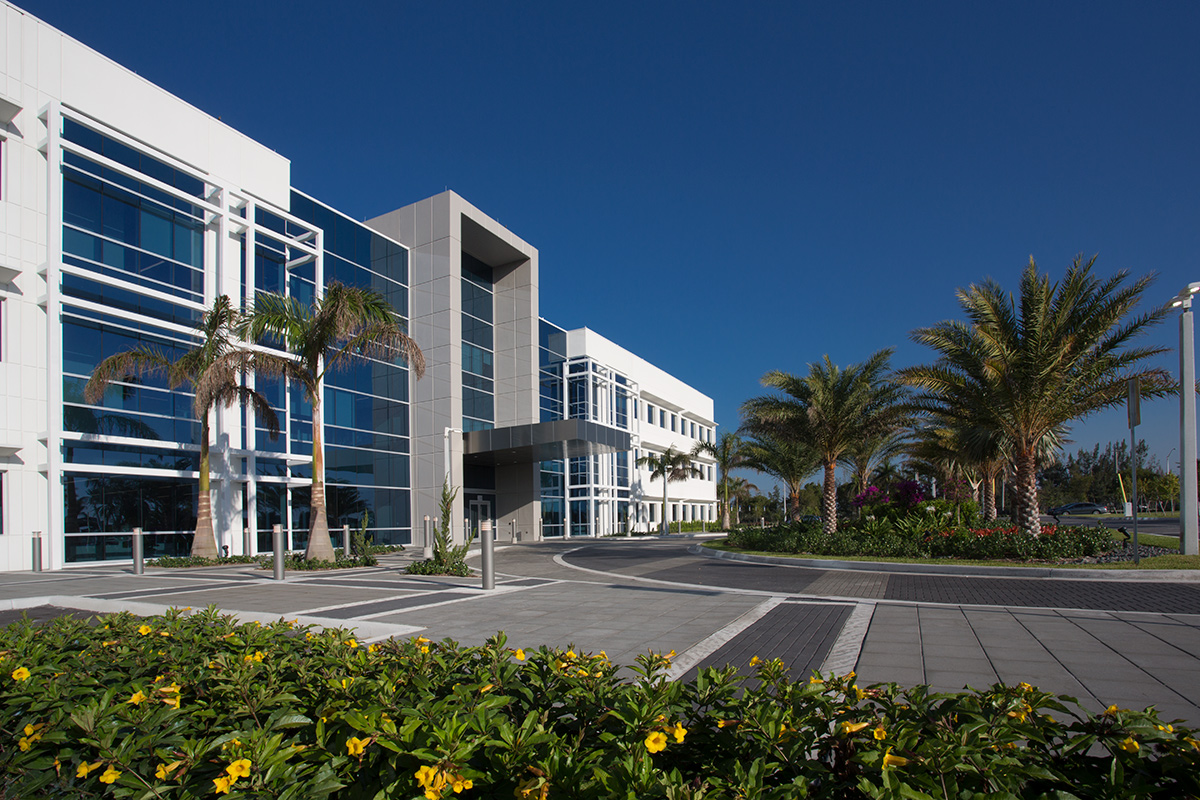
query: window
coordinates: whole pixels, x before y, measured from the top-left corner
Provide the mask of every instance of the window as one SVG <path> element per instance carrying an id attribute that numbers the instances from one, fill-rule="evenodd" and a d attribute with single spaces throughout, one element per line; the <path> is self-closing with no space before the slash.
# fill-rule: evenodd
<path id="1" fill-rule="evenodd" d="M 659 427 L 666 428 L 666 414 L 665 410 L 661 409 L 659 411 Z"/>
<path id="2" fill-rule="evenodd" d="M 696 439 L 696 426 L 694 422 L 690 422 L 690 438 Z"/>
<path id="3" fill-rule="evenodd" d="M 677 417 L 673 412 L 670 416 L 670 430 L 673 432 L 677 432 Z"/>
<path id="4" fill-rule="evenodd" d="M 654 422 L 655 414 L 654 416 L 655 409 L 653 406 L 647 403 L 646 405 L 647 411 L 647 422 L 653 424 Z"/>

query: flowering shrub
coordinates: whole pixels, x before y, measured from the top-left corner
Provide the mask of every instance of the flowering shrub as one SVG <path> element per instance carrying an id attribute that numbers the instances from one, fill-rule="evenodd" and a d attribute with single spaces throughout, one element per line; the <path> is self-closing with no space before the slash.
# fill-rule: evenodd
<path id="1" fill-rule="evenodd" d="M 90 624 L 64 618 L 41 627 L 21 622 L 0 632 L 0 797 L 251 798 L 609 798 L 795 798 L 1050 796 L 1060 797 L 1193 796 L 1200 791 L 1200 742 L 1189 728 L 1166 724 L 1153 713 L 1111 709 L 1097 716 L 1076 711 L 1070 698 L 1050 696 L 1025 684 L 960 694 L 931 694 L 926 687 L 858 686 L 854 675 L 793 678 L 779 660 L 751 659 L 752 682 L 731 669 L 707 669 L 688 684 L 664 679 L 671 655 L 641 656 L 627 681 L 604 655 L 551 648 L 512 650 L 500 634 L 480 648 L 418 638 L 364 645 L 344 631 L 238 624 L 211 611 L 144 619 L 120 614 Z"/>
<path id="2" fill-rule="evenodd" d="M 925 500 L 924 494 L 918 482 L 911 480 L 907 480 L 897 484 L 893 493 L 893 502 L 902 507 L 907 508 L 912 508 Z"/>
<path id="3" fill-rule="evenodd" d="M 890 501 L 889 496 L 879 488 L 874 486 L 869 486 L 865 491 L 857 495 L 852 499 L 851 504 L 855 509 L 861 509 L 866 506 L 876 506 L 886 504 Z"/>

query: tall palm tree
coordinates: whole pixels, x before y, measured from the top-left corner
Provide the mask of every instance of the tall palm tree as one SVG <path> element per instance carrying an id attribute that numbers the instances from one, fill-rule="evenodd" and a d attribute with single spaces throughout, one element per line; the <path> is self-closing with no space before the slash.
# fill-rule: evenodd
<path id="1" fill-rule="evenodd" d="M 84 397 L 91 405 L 100 403 L 110 383 L 115 380 L 128 380 L 136 375 L 165 376 L 172 390 L 188 383 L 194 392 L 193 413 L 201 423 L 198 503 L 196 528 L 191 553 L 195 557 L 214 558 L 219 555 L 212 517 L 210 483 L 210 431 L 209 412 L 219 406 L 227 407 L 239 402 L 250 404 L 266 424 L 273 438 L 278 432 L 278 418 L 264 396 L 242 384 L 241 379 L 247 368 L 247 355 L 237 339 L 237 328 L 243 318 L 227 296 L 221 294 L 196 326 L 199 345 L 174 359 L 160 348 L 144 345 L 108 357 L 98 364 L 84 389 Z"/>
<path id="2" fill-rule="evenodd" d="M 946 321 L 914 331 L 911 337 L 939 352 L 936 364 L 900 369 L 901 379 L 924 392 L 924 397 L 970 409 L 979 429 L 1000 436 L 1010 448 L 1016 471 L 1015 517 L 1019 527 L 1035 535 L 1040 532 L 1036 471 L 1039 454 L 1045 452 L 1047 441 L 1065 432 L 1067 423 L 1125 402 L 1128 378 L 1140 376 L 1142 397 L 1157 397 L 1172 391 L 1172 379 L 1166 370 L 1141 366 L 1143 361 L 1167 351 L 1162 347 L 1133 347 L 1130 342 L 1166 316 L 1166 306 L 1130 316 L 1153 278 L 1151 274 L 1126 285 L 1126 270 L 1102 281 L 1091 273 L 1096 259 L 1077 256 L 1061 281 L 1053 284 L 1031 258 L 1020 280 L 1019 301 L 991 280 L 957 291 L 958 299 L 969 321 Z"/>
<path id="3" fill-rule="evenodd" d="M 743 415 L 749 420 L 787 423 L 793 426 L 801 439 L 818 452 L 824 472 L 822 510 L 823 528 L 826 534 L 833 534 L 837 529 L 836 468 L 841 456 L 862 439 L 895 427 L 906 412 L 903 403 L 904 389 L 888 377 L 891 348 L 877 352 L 864 362 L 841 369 L 826 355 L 822 362 L 810 364 L 808 375 L 798 376 L 780 371 L 768 372 L 762 379 L 763 385 L 777 390 L 783 394 L 753 398 L 743 403 Z"/>
<path id="4" fill-rule="evenodd" d="M 839 460 L 842 466 L 849 468 L 858 495 L 865 492 L 870 484 L 871 477 L 884 464 L 903 451 L 908 440 L 908 432 L 900 427 L 890 429 L 885 428 L 873 435 L 865 436 L 849 447 Z"/>
<path id="5" fill-rule="evenodd" d="M 744 478 L 730 476 L 722 481 L 722 488 L 727 498 L 732 496 L 733 502 L 734 524 L 740 524 L 740 510 L 741 506 L 750 502 L 753 491 L 757 491 L 758 487 Z M 726 525 L 726 530 L 730 527 Z"/>
<path id="6" fill-rule="evenodd" d="M 285 376 L 299 385 L 312 410 L 312 466 L 311 519 L 306 558 L 332 561 L 335 557 L 329 533 L 326 509 L 324 452 L 322 433 L 322 389 L 325 375 L 332 370 L 347 367 L 355 358 L 404 359 L 419 379 L 424 373 L 425 362 L 420 348 L 409 336 L 387 300 L 379 292 L 332 282 L 307 306 L 291 297 L 268 293 L 260 294 L 243 328 L 250 341 L 272 340 L 282 343 L 292 357 L 259 351 L 254 356 L 255 368 L 266 373 Z"/>
<path id="7" fill-rule="evenodd" d="M 669 484 L 695 477 L 702 477 L 701 471 L 694 466 L 694 459 L 706 452 L 703 443 L 697 442 L 690 452 L 676 451 L 673 445 L 661 453 L 650 452 L 637 460 L 637 465 L 650 468 L 651 480 L 663 479 L 662 514 L 660 528 L 665 533 L 669 533 L 669 523 L 667 516 Z"/>
<path id="8" fill-rule="evenodd" d="M 804 483 L 820 466 L 820 456 L 810 445 L 785 426 L 767 423 L 761 420 L 753 420 L 743 427 L 748 436 L 743 445 L 744 463 L 748 468 L 779 479 L 787 487 L 790 518 L 797 521 L 800 517 L 800 493 Z"/>
<path id="9" fill-rule="evenodd" d="M 721 433 L 715 443 L 701 443 L 701 450 L 711 455 L 715 460 L 718 471 L 718 484 L 722 487 L 723 497 L 721 504 L 722 528 L 726 530 L 730 529 L 730 513 L 729 492 L 731 484 L 729 480 L 729 473 L 732 469 L 745 465 L 744 443 L 736 433 L 726 431 Z"/>

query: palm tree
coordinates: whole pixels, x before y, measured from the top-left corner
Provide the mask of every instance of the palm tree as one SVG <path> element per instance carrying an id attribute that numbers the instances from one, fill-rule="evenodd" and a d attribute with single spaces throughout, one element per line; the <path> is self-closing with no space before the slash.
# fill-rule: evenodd
<path id="1" fill-rule="evenodd" d="M 260 294 L 243 328 L 248 339 L 257 342 L 264 339 L 280 342 L 293 357 L 259 351 L 254 354 L 254 368 L 268 374 L 282 375 L 299 385 L 312 410 L 312 456 L 311 519 L 306 559 L 335 560 L 326 514 L 324 451 L 322 433 L 322 393 L 324 377 L 329 371 L 347 367 L 354 358 L 404 359 L 419 379 L 424 373 L 424 357 L 418 345 L 410 338 L 387 300 L 376 291 L 348 286 L 334 281 L 307 307 L 294 298 L 270 293 Z"/>
<path id="2" fill-rule="evenodd" d="M 769 372 L 761 379 L 764 385 L 784 394 L 753 398 L 743 403 L 743 414 L 748 420 L 783 423 L 793 426 L 798 436 L 818 453 L 824 472 L 822 510 L 823 528 L 826 534 L 833 534 L 837 529 L 836 468 L 841 456 L 862 439 L 896 427 L 905 414 L 903 388 L 888 378 L 888 364 L 892 351 L 884 348 L 863 362 L 840 370 L 826 354 L 822 362 L 809 365 L 807 376 L 797 376 L 780 371 Z"/>
<path id="3" fill-rule="evenodd" d="M 1126 270 L 1102 281 L 1091 274 L 1096 257 L 1086 261 L 1078 255 L 1060 283 L 1052 283 L 1031 258 L 1022 275 L 1018 302 L 991 279 L 956 293 L 969 322 L 947 321 L 913 331 L 913 339 L 936 350 L 940 357 L 934 365 L 910 367 L 899 371 L 903 381 L 921 390 L 926 401 L 969 410 L 977 430 L 999 437 L 1010 450 L 1016 471 L 1015 517 L 1019 527 L 1037 536 L 1040 531 L 1036 474 L 1038 459 L 1072 421 L 1125 402 L 1129 377 L 1140 377 L 1142 397 L 1157 397 L 1172 391 L 1172 379 L 1165 369 L 1141 367 L 1141 362 L 1167 351 L 1163 347 L 1131 347 L 1132 340 L 1165 317 L 1166 307 L 1130 316 L 1154 276 L 1145 276 L 1126 286 Z"/>
<path id="4" fill-rule="evenodd" d="M 198 506 L 196 527 L 191 552 L 194 557 L 217 558 L 218 550 L 212 516 L 210 484 L 210 432 L 209 412 L 219 406 L 227 407 L 239 402 L 250 404 L 265 422 L 272 437 L 278 434 L 278 418 L 264 396 L 242 384 L 241 379 L 247 368 L 247 355 L 237 342 L 237 330 L 242 318 L 227 296 L 221 294 L 196 326 L 199 345 L 174 359 L 158 347 L 144 345 L 108 357 L 98 364 L 84 389 L 84 397 L 91 405 L 100 403 L 110 383 L 115 380 L 130 380 L 134 375 L 165 376 L 172 390 L 188 383 L 194 392 L 193 413 L 201 423 Z"/>
<path id="5" fill-rule="evenodd" d="M 757 420 L 742 429 L 749 434 L 743 445 L 744 464 L 749 468 L 776 478 L 783 482 L 788 492 L 788 501 L 791 507 L 790 516 L 794 521 L 800 518 L 800 493 L 804 483 L 820 465 L 820 458 L 817 452 L 793 432 L 787 431 L 786 427 Z"/>
<path id="6" fill-rule="evenodd" d="M 742 440 L 737 434 L 726 431 L 721 433 L 715 443 L 701 443 L 701 450 L 711 455 L 715 460 L 719 475 L 718 482 L 723 492 L 723 500 L 721 505 L 722 523 L 722 529 L 726 530 L 730 529 L 730 515 L 729 492 L 731 484 L 728 479 L 731 470 L 745 464 L 744 444 Z"/>
<path id="7" fill-rule="evenodd" d="M 673 445 L 661 453 L 651 452 L 637 460 L 637 465 L 650 468 L 650 480 L 663 479 L 663 493 L 661 527 L 664 533 L 669 533 L 669 523 L 667 517 L 669 483 L 702 476 L 701 471 L 694 466 L 693 460 L 702 454 L 706 449 L 703 443 L 697 442 L 690 452 L 676 451 Z"/>
<path id="8" fill-rule="evenodd" d="M 722 487 L 728 502 L 729 495 L 733 497 L 734 524 L 740 524 L 740 507 L 750 502 L 752 492 L 759 488 L 744 478 L 730 476 L 721 481 Z M 727 524 L 724 529 L 730 529 Z"/>
<path id="9" fill-rule="evenodd" d="M 840 459 L 841 465 L 849 469 L 858 494 L 865 492 L 870 484 L 871 478 L 881 466 L 903 451 L 907 443 L 907 431 L 898 427 L 893 429 L 882 429 L 876 435 L 865 436 L 846 450 Z"/>

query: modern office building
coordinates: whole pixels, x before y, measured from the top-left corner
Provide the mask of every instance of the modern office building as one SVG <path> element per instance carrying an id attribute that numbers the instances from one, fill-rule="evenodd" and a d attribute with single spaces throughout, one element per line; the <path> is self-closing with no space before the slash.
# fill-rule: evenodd
<path id="1" fill-rule="evenodd" d="M 538 251 L 451 191 L 360 224 L 290 186 L 290 161 L 10 4 L 0 4 L 0 188 L 0 570 L 29 569 L 36 546 L 47 568 L 130 558 L 131 529 L 145 530 L 147 555 L 186 553 L 196 517 L 200 430 L 188 385 L 173 389 L 156 376 L 118 381 L 99 405 L 86 402 L 81 388 L 98 362 L 109 355 L 144 344 L 175 355 L 198 343 L 194 326 L 219 294 L 248 309 L 259 292 L 278 292 L 309 303 L 331 281 L 374 288 L 389 299 L 426 355 L 427 375 L 417 381 L 404 364 L 369 360 L 326 377 L 322 420 L 315 420 L 299 391 L 272 378 L 246 377 L 276 411 L 283 432 L 273 440 L 256 416 L 237 406 L 212 413 L 214 523 L 220 544 L 234 553 L 269 550 L 271 525 L 283 525 L 292 548 L 304 547 L 309 518 L 312 425 L 323 425 L 330 528 L 367 521 L 376 542 L 420 542 L 426 517 L 436 517 L 443 479 L 460 489 L 453 522 L 492 520 L 501 539 L 607 534 L 653 527 L 663 488 L 635 465 L 640 454 L 714 439 L 712 400 L 587 329 L 565 331 L 544 320 L 538 303 Z M 671 520 L 713 520 L 716 493 L 710 458 L 696 462 L 705 477 L 671 484 Z"/>

